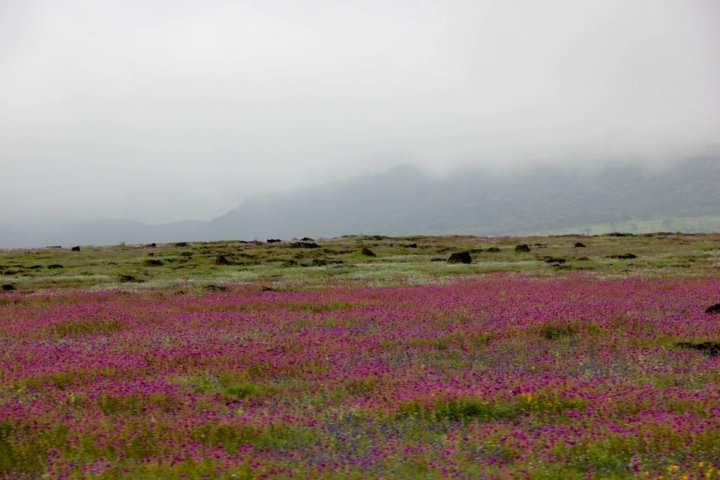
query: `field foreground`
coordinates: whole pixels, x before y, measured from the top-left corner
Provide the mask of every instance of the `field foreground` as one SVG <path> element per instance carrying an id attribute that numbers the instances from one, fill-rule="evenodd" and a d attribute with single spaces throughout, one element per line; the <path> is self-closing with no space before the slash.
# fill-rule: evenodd
<path id="1" fill-rule="evenodd" d="M 27 295 L 10 291 L 0 301 L 0 478 L 645 478 L 720 478 L 720 354 L 677 345 L 717 340 L 720 316 L 704 312 L 720 295 L 720 278 L 603 278 L 573 272 L 561 277 L 541 278 L 520 274 L 494 274 L 447 284 L 374 288 L 353 286 L 280 291 L 240 285 L 215 292 L 150 289 L 134 291 L 50 291 Z"/>

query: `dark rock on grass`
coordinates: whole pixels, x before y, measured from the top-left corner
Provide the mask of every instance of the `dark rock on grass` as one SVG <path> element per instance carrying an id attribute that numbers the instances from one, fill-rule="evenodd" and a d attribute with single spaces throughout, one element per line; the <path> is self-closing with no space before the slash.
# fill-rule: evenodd
<path id="1" fill-rule="evenodd" d="M 218 255 L 215 260 L 215 264 L 218 265 L 231 265 L 232 263 L 226 256 L 222 255 Z"/>
<path id="2" fill-rule="evenodd" d="M 432 257 L 431 260 L 433 262 L 438 262 L 445 261 L 446 259 L 442 257 Z"/>
<path id="3" fill-rule="evenodd" d="M 543 259 L 545 263 L 554 264 L 562 264 L 566 263 L 566 259 L 562 258 L 555 257 L 549 256 L 547 256 Z"/>
<path id="4" fill-rule="evenodd" d="M 314 239 L 309 237 L 304 237 L 300 239 L 302 240 L 300 241 L 307 242 L 314 242 Z"/>
<path id="5" fill-rule="evenodd" d="M 63 265 L 59 264 L 51 264 L 46 268 L 51 269 L 60 269 L 64 268 Z"/>
<path id="6" fill-rule="evenodd" d="M 588 261 L 591 259 L 588 257 L 584 256 L 582 257 L 578 257 L 577 260 L 580 261 Z"/>
<path id="7" fill-rule="evenodd" d="M 272 238 L 270 238 L 266 240 L 266 243 L 270 244 L 275 243 L 279 243 L 283 241 L 280 239 Z"/>
<path id="8" fill-rule="evenodd" d="M 636 254 L 630 253 L 626 253 L 624 254 L 612 255 L 607 258 L 625 260 L 634 259 L 638 258 Z"/>
<path id="9" fill-rule="evenodd" d="M 177 242 L 173 245 L 176 247 L 187 247 L 188 245 L 188 243 L 186 242 Z"/>
<path id="10" fill-rule="evenodd" d="M 491 253 L 500 253 L 501 251 L 502 250 L 498 247 L 489 247 L 486 251 L 486 252 Z"/>
<path id="11" fill-rule="evenodd" d="M 372 257 L 376 257 L 376 254 L 371 249 L 367 247 L 363 247 L 361 251 L 361 254 L 364 256 Z"/>
<path id="12" fill-rule="evenodd" d="M 291 248 L 321 248 L 319 247 L 321 246 L 314 242 L 310 241 L 300 241 L 298 242 L 294 242 L 290 244 Z"/>
<path id="13" fill-rule="evenodd" d="M 223 292 L 227 291 L 227 287 L 222 285 L 210 284 L 205 286 L 205 289 L 209 291 L 218 292 Z"/>
<path id="14" fill-rule="evenodd" d="M 515 247 L 515 252 L 520 253 L 526 253 L 531 251 L 529 245 L 525 244 L 520 244 Z"/>
<path id="15" fill-rule="evenodd" d="M 156 248 L 157 246 L 157 244 L 155 243 L 151 243 L 146 245 L 147 248 Z"/>
<path id="16" fill-rule="evenodd" d="M 43 266 L 41 265 L 33 265 L 29 268 L 32 270 L 38 270 L 43 268 Z"/>
<path id="17" fill-rule="evenodd" d="M 418 248 L 418 247 L 417 243 L 410 243 L 406 245 L 406 248 Z"/>
<path id="18" fill-rule="evenodd" d="M 459 263 L 468 264 L 472 263 L 472 259 L 471 255 L 469 251 L 463 251 L 461 252 L 456 252 L 451 254 L 447 261 L 447 262 L 451 264 L 455 264 Z"/>
<path id="19" fill-rule="evenodd" d="M 634 236 L 634 234 L 626 232 L 614 232 L 607 234 L 607 236 L 612 237 L 630 237 Z"/>
<path id="20" fill-rule="evenodd" d="M 71 249 L 71 251 L 75 252 L 79 252 L 81 250 L 80 246 L 73 246 Z"/>
<path id="21" fill-rule="evenodd" d="M 580 242 L 576 242 L 574 245 L 574 248 L 586 248 L 586 245 L 584 243 Z"/>
<path id="22" fill-rule="evenodd" d="M 142 263 L 146 266 L 154 267 L 157 266 L 162 266 L 163 264 L 163 262 L 161 260 L 157 259 L 147 259 Z"/>
<path id="23" fill-rule="evenodd" d="M 692 349 L 700 351 L 710 356 L 714 357 L 720 355 L 720 342 L 712 342 L 709 341 L 705 342 L 682 342 L 676 343 L 676 346 L 683 349 Z"/>
<path id="24" fill-rule="evenodd" d="M 13 269 L 8 269 L 3 272 L 4 275 L 16 275 L 21 272 L 19 271 L 21 270 Z"/>
<path id="25" fill-rule="evenodd" d="M 720 315 L 720 303 L 708 307 L 705 311 L 705 313 L 715 315 Z"/>
<path id="26" fill-rule="evenodd" d="M 277 290 L 271 287 L 267 286 L 262 286 L 261 288 L 261 292 L 273 292 L 277 291 Z"/>
<path id="27" fill-rule="evenodd" d="M 136 278 L 135 276 L 127 274 L 123 274 L 119 275 L 119 280 L 124 283 L 140 283 L 144 282 L 144 280 Z"/>
<path id="28" fill-rule="evenodd" d="M 3 284 L 2 286 L 2 290 L 5 291 L 15 291 L 16 289 L 15 285 L 13 284 Z"/>

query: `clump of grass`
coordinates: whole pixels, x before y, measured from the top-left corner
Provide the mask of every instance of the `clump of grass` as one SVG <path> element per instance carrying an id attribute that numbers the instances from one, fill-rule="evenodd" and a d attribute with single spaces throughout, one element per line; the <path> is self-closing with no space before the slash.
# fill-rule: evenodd
<path id="1" fill-rule="evenodd" d="M 583 333 L 592 335 L 596 335 L 600 333 L 600 329 L 597 325 L 577 320 L 553 320 L 541 324 L 537 329 L 538 333 L 544 338 L 548 340 L 554 340 L 567 337 L 573 337 Z"/>
<path id="2" fill-rule="evenodd" d="M 116 320 L 105 321 L 95 320 L 74 320 L 52 326 L 52 333 L 56 336 L 61 338 L 81 336 L 97 334 L 107 334 L 119 331 L 122 327 L 120 321 Z"/>
<path id="3" fill-rule="evenodd" d="M 373 376 L 367 376 L 367 377 L 352 379 L 346 382 L 344 386 L 346 392 L 351 395 L 368 395 L 375 391 L 379 388 L 379 383 L 377 377 Z"/>
<path id="4" fill-rule="evenodd" d="M 222 447 L 228 452 L 234 454 L 243 446 L 248 445 L 260 448 L 272 448 L 287 449 L 298 448 L 316 442 L 316 435 L 308 429 L 282 424 L 273 424 L 263 427 L 244 424 L 218 423 L 205 423 L 192 432 L 192 438 L 212 447 Z"/>
<path id="5" fill-rule="evenodd" d="M 477 421 L 486 422 L 506 420 L 511 420 L 523 415 L 533 413 L 545 415 L 554 415 L 561 414 L 564 410 L 583 408 L 587 403 L 580 399 L 564 399 L 543 395 L 521 394 L 513 401 L 503 401 L 489 402 L 479 399 L 465 396 L 437 401 L 429 404 L 417 401 L 411 401 L 402 405 L 398 412 L 400 417 L 414 417 L 429 421 L 440 421 L 463 422 Z"/>

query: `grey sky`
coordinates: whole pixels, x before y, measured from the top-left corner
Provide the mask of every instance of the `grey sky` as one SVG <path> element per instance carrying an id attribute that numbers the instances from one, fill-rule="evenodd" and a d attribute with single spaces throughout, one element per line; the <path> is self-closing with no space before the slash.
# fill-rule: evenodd
<path id="1" fill-rule="evenodd" d="M 468 164 L 494 167 L 555 159 L 581 162 L 605 155 L 657 161 L 720 143 L 720 3 L 716 0 L 483 0 L 430 1 L 323 0 L 192 1 L 162 0 L 0 0 L 0 221 L 51 217 L 127 218 L 155 221 L 210 217 L 230 209 L 242 199 L 259 192 L 291 189 L 360 173 L 380 171 L 398 163 L 413 163 L 439 173 Z"/>

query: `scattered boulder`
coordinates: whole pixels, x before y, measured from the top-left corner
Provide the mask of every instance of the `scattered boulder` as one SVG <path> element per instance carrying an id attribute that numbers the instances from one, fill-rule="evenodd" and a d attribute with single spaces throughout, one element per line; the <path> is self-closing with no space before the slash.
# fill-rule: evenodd
<path id="1" fill-rule="evenodd" d="M 545 263 L 554 264 L 562 264 L 566 263 L 566 259 L 557 257 L 547 256 L 543 259 Z"/>
<path id="2" fill-rule="evenodd" d="M 51 269 L 60 269 L 64 268 L 63 265 L 59 264 L 51 264 L 46 268 Z"/>
<path id="3" fill-rule="evenodd" d="M 486 251 L 486 252 L 491 253 L 497 253 L 501 252 L 501 249 L 498 247 L 489 247 Z"/>
<path id="4" fill-rule="evenodd" d="M 5 291 L 15 291 L 16 289 L 15 285 L 13 284 L 3 284 L 2 286 L 2 290 Z"/>
<path id="5" fill-rule="evenodd" d="M 71 251 L 75 252 L 79 252 L 81 250 L 80 246 L 73 246 L 71 249 Z"/>
<path id="6" fill-rule="evenodd" d="M 472 259 L 471 255 L 469 251 L 464 251 L 460 252 L 456 252 L 451 254 L 447 261 L 448 263 L 453 264 L 459 263 L 468 264 L 472 263 Z"/>
<path id="7" fill-rule="evenodd" d="M 309 237 L 304 237 L 300 239 L 302 240 L 300 241 L 307 242 L 314 242 L 314 239 Z"/>
<path id="8" fill-rule="evenodd" d="M 147 259 L 142 263 L 146 266 L 153 267 L 160 266 L 164 265 L 162 261 L 158 259 Z"/>
<path id="9" fill-rule="evenodd" d="M 406 248 L 418 248 L 418 247 L 417 243 L 410 243 L 406 245 Z"/>
<path id="10" fill-rule="evenodd" d="M 266 240 L 266 243 L 271 244 L 275 243 L 279 243 L 283 241 L 280 239 L 274 238 L 270 238 Z"/>
<path id="11" fill-rule="evenodd" d="M 515 247 L 515 252 L 520 253 L 526 253 L 531 251 L 530 246 L 526 244 L 520 244 Z"/>
<path id="12" fill-rule="evenodd" d="M 586 245 L 584 243 L 580 242 L 576 242 L 574 245 L 574 248 L 586 248 Z"/>
<path id="13" fill-rule="evenodd" d="M 363 247 L 361 251 L 362 256 L 375 257 L 377 256 L 374 251 L 367 247 Z"/>
<path id="14" fill-rule="evenodd" d="M 33 265 L 29 268 L 32 270 L 38 270 L 43 268 L 43 266 L 41 265 Z"/>
<path id="15" fill-rule="evenodd" d="M 720 355 L 720 342 L 712 342 L 708 341 L 706 342 L 682 342 L 676 343 L 677 347 L 685 349 L 692 349 L 700 351 L 712 357 Z"/>
<path id="16" fill-rule="evenodd" d="M 579 257 L 575 260 L 582 261 L 589 261 L 590 259 L 589 257 L 583 256 L 584 257 Z"/>
<path id="17" fill-rule="evenodd" d="M 639 258 L 635 254 L 631 253 L 626 253 L 624 254 L 612 255 L 607 258 L 626 260 Z"/>
<path id="18" fill-rule="evenodd" d="M 720 315 L 720 303 L 708 307 L 705 311 L 705 313 L 715 315 Z"/>
<path id="19" fill-rule="evenodd" d="M 157 244 L 155 243 L 151 243 L 146 245 L 147 248 L 153 248 L 157 247 Z"/>
<path id="20" fill-rule="evenodd" d="M 218 255 L 215 260 L 215 264 L 218 265 L 231 265 L 230 261 L 226 256 L 222 255 Z"/>
<path id="21" fill-rule="evenodd" d="M 438 257 L 436 256 L 431 258 L 431 262 L 438 262 L 445 261 L 446 259 L 442 257 Z"/>
<path id="22" fill-rule="evenodd" d="M 129 282 L 136 283 L 141 283 L 144 281 L 141 279 L 139 279 L 132 275 L 126 274 L 120 274 L 119 276 L 119 280 L 124 283 L 131 283 Z"/>
<path id="23" fill-rule="evenodd" d="M 176 247 L 187 247 L 188 245 L 188 243 L 186 242 L 177 242 L 173 245 Z"/>
<path id="24" fill-rule="evenodd" d="M 291 248 L 321 248 L 319 247 L 321 246 L 314 242 L 310 241 L 300 241 L 298 242 L 294 242 L 290 244 Z"/>

